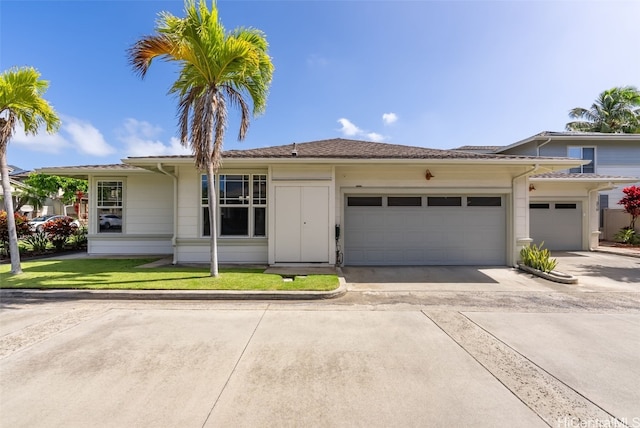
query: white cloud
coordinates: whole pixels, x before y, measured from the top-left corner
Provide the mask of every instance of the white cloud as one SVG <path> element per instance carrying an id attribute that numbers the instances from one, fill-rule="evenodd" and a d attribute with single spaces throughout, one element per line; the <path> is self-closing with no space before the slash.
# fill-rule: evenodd
<path id="1" fill-rule="evenodd" d="M 71 144 L 59 133 L 53 134 L 48 134 L 43 128 L 35 135 L 25 135 L 23 128 L 21 126 L 17 126 L 14 134 L 10 141 L 11 144 L 15 144 L 31 151 L 55 154 L 61 153 L 65 149 L 70 148 Z"/>
<path id="2" fill-rule="evenodd" d="M 383 121 L 385 125 L 389 125 L 394 123 L 398 120 L 398 116 L 394 113 L 390 112 L 392 113 L 384 113 L 382 116 Z"/>
<path id="3" fill-rule="evenodd" d="M 115 149 L 106 142 L 99 130 L 89 123 L 81 121 L 77 119 L 67 118 L 66 122 L 63 123 L 62 128 L 71 138 L 73 144 L 79 152 L 90 155 L 97 156 L 105 156 L 114 153 Z"/>
<path id="4" fill-rule="evenodd" d="M 337 120 L 342 126 L 342 128 L 340 128 L 340 132 L 341 132 L 346 136 L 355 136 L 363 134 L 363 131 L 350 121 L 345 118 L 341 118 Z"/>
<path id="5" fill-rule="evenodd" d="M 383 141 L 385 138 L 383 135 L 373 132 L 366 134 L 367 138 L 372 141 L 377 142 Z"/>
<path id="6" fill-rule="evenodd" d="M 341 118 L 337 120 L 342 126 L 339 130 L 344 136 L 351 137 L 363 137 L 368 140 L 378 142 L 382 141 L 387 138 L 380 134 L 375 132 L 371 132 L 364 130 L 360 128 L 349 120 L 345 118 Z"/>
<path id="7" fill-rule="evenodd" d="M 178 138 L 172 137 L 167 144 L 158 139 L 163 130 L 159 127 L 151 124 L 145 121 L 139 121 L 132 118 L 127 118 L 118 132 L 118 139 L 126 145 L 125 149 L 127 156 L 152 156 L 175 155 L 191 155 L 191 150 L 182 146 Z"/>
<path id="8" fill-rule="evenodd" d="M 20 126 L 16 127 L 16 131 L 11 141 L 31 151 L 55 154 L 63 153 L 63 151 L 73 149 L 78 152 L 96 156 L 105 156 L 114 153 L 115 149 L 106 142 L 100 131 L 91 124 L 75 118 L 61 115 L 61 126 L 58 132 L 54 134 L 47 133 L 43 126 L 36 135 L 26 135 Z"/>

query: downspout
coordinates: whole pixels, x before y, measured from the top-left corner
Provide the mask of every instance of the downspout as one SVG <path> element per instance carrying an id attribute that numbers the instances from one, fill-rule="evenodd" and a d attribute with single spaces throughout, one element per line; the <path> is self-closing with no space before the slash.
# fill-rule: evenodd
<path id="1" fill-rule="evenodd" d="M 589 209 L 591 208 L 590 202 L 593 192 L 599 192 L 603 190 L 610 190 L 616 187 L 611 181 L 605 185 L 602 185 L 588 191 L 588 199 Z M 595 248 L 591 244 L 591 235 L 598 235 L 598 240 L 601 233 L 599 229 L 599 224 L 598 227 L 598 232 L 589 230 L 589 250 L 594 252 Z M 589 210 L 587 212 L 587 218 L 590 223 Z M 598 219 L 600 215 L 600 212 L 598 212 Z M 599 200 L 598 203 L 599 205 Z"/>
<path id="2" fill-rule="evenodd" d="M 547 140 L 536 147 L 536 156 L 539 157 L 540 157 L 540 148 L 549 143 L 550 141 L 551 143 L 551 138 L 548 138 Z"/>
<path id="3" fill-rule="evenodd" d="M 171 241 L 173 251 L 173 255 L 172 264 L 177 264 L 177 256 L 176 252 L 177 240 L 176 233 L 177 235 L 178 215 L 178 181 L 176 175 L 165 170 L 163 168 L 161 163 L 157 163 L 157 167 L 160 172 L 172 178 L 173 182 L 173 231 Z"/>
<path id="4" fill-rule="evenodd" d="M 517 236 L 513 236 L 508 240 L 513 244 L 515 237 L 515 248 L 511 249 L 512 254 L 516 252 L 514 251 L 520 246 L 524 247 L 529 245 L 533 240 L 528 236 L 529 234 L 528 232 L 526 238 L 518 238 Z M 526 176 L 533 174 L 539 170 L 541 165 L 535 164 L 532 168 L 522 173 L 512 177 L 512 195 L 516 196 L 515 195 L 515 181 L 520 178 Z M 515 233 L 514 226 L 515 220 L 513 217 L 514 208 L 512 207 L 510 215 L 511 215 L 511 233 Z M 512 260 L 512 265 L 517 268 L 517 255 L 516 259 Z M 514 207 L 516 202 L 514 199 L 513 201 Z M 528 206 L 527 208 L 527 219 L 528 217 Z"/>

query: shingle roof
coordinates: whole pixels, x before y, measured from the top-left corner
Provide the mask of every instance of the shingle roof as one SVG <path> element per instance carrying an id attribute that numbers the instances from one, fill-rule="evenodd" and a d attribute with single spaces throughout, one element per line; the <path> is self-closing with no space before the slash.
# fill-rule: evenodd
<path id="1" fill-rule="evenodd" d="M 626 180 L 635 179 L 635 177 L 612 176 L 610 175 L 602 175 L 590 173 L 572 173 L 554 172 L 552 173 L 548 173 L 532 175 L 530 178 L 535 179 L 562 179 L 573 180 L 577 179 L 590 180 Z"/>
<path id="2" fill-rule="evenodd" d="M 516 155 L 502 155 L 477 153 L 453 150 L 444 150 L 384 143 L 337 138 L 310 142 L 296 143 L 278 146 L 241 150 L 232 150 L 223 152 L 223 158 L 290 158 L 295 157 L 299 158 L 364 159 L 526 159 L 531 157 Z M 291 154 L 295 151 L 296 155 Z"/>
<path id="3" fill-rule="evenodd" d="M 505 146 L 481 146 L 469 145 L 466 145 L 455 148 L 450 150 L 472 151 L 479 151 L 492 152 L 496 151 L 500 149 Z"/>
<path id="4" fill-rule="evenodd" d="M 62 170 L 67 170 L 71 169 L 78 170 L 88 170 L 86 171 L 95 170 L 113 171 L 128 170 L 141 170 L 143 169 L 136 166 L 126 164 L 108 164 L 104 165 L 89 165 L 71 166 L 53 167 L 39 168 L 38 170 L 42 169 L 46 169 L 47 171 Z"/>

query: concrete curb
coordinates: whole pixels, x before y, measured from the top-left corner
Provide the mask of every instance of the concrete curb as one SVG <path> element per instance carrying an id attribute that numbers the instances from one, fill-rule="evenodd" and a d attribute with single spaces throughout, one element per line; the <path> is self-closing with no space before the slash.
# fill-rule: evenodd
<path id="1" fill-rule="evenodd" d="M 521 263 L 517 263 L 520 270 L 521 270 L 550 281 L 566 284 L 578 284 L 578 278 L 572 275 L 556 271 L 552 271 L 548 273 L 537 269 L 532 268 Z"/>
<path id="2" fill-rule="evenodd" d="M 0 289 L 0 300 L 7 298 L 77 300 L 83 299 L 88 300 L 315 300 L 337 298 L 347 293 L 347 285 L 341 271 L 338 269 L 339 288 L 329 291 L 264 291 L 260 290 L 252 291 L 228 290 L 103 290 L 69 289 L 46 290 L 40 289 Z"/>

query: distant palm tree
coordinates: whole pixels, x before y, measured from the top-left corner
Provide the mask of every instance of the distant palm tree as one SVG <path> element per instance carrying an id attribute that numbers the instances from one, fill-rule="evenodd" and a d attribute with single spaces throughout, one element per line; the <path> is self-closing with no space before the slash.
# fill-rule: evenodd
<path id="1" fill-rule="evenodd" d="M 29 205 L 33 207 L 33 215 L 37 216 L 38 211 L 43 207 L 46 200 L 47 196 L 37 189 L 29 185 L 25 185 L 24 187 L 16 189 L 16 204 L 14 207 L 14 211 L 20 211 L 21 208 L 26 205 Z"/>
<path id="2" fill-rule="evenodd" d="M 21 268 L 11 189 L 9 181 L 8 167 L 6 155 L 8 143 L 12 136 L 18 123 L 23 124 L 25 134 L 36 134 L 43 124 L 48 132 L 53 133 L 59 128 L 60 121 L 52 106 L 42 97 L 48 87 L 48 82 L 40 79 L 40 73 L 31 67 L 14 67 L 0 74 L 0 170 L 4 195 L 4 206 L 7 216 L 11 262 L 11 273 L 18 274 L 22 272 Z"/>
<path id="3" fill-rule="evenodd" d="M 575 119 L 583 119 L 576 121 L 570 122 L 566 124 L 566 129 L 570 131 L 611 133 L 640 133 L 640 92 L 635 86 L 626 86 L 624 87 L 615 87 L 601 93 L 589 109 L 578 107 L 572 109 L 569 113 L 570 118 Z"/>
<path id="4" fill-rule="evenodd" d="M 211 276 L 218 276 L 215 174 L 220 166 L 223 141 L 227 124 L 227 104 L 240 108 L 241 118 L 238 140 L 244 140 L 250 121 L 250 111 L 246 96 L 252 100 L 254 116 L 264 111 L 274 68 L 268 53 L 268 44 L 262 31 L 251 28 L 239 28 L 227 33 L 219 19 L 216 3 L 209 9 L 205 0 L 185 0 L 185 18 L 179 18 L 167 12 L 160 13 L 154 35 L 144 36 L 128 50 L 129 58 L 135 72 L 144 78 L 154 58 L 159 58 L 177 63 L 181 66 L 178 78 L 172 86 L 169 92 L 178 96 L 178 112 L 181 143 L 185 146 L 190 146 L 195 158 L 195 165 L 198 170 L 206 170 L 208 185 L 209 216 L 210 224 Z"/>

